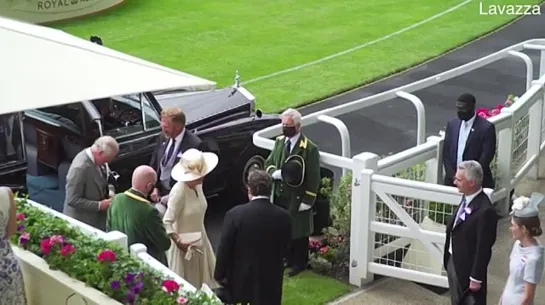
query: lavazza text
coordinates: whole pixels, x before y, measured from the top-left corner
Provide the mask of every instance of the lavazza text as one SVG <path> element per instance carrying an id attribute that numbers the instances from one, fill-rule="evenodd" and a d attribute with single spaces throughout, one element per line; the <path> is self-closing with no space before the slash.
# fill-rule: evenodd
<path id="1" fill-rule="evenodd" d="M 504 5 L 484 4 L 482 0 L 479 4 L 479 14 L 482 15 L 541 15 L 541 7 L 538 5 L 520 5 L 514 4 Z"/>

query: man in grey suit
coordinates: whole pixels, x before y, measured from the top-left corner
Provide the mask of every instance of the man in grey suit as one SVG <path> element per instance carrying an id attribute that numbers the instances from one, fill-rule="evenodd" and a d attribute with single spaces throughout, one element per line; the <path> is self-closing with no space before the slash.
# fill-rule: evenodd
<path id="1" fill-rule="evenodd" d="M 110 205 L 113 194 L 110 194 L 107 178 L 107 174 L 105 164 L 113 160 L 119 151 L 119 146 L 116 140 L 110 136 L 104 136 L 97 139 L 92 146 L 83 150 L 77 154 L 71 164 L 67 174 L 66 185 L 66 194 L 63 213 L 73 218 L 83 222 L 101 230 L 105 231 L 107 210 Z"/>

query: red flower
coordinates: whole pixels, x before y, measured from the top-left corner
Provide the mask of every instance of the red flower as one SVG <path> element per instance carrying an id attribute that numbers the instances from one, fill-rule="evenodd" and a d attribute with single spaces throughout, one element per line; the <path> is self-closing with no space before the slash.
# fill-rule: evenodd
<path id="1" fill-rule="evenodd" d="M 25 220 L 26 216 L 22 213 L 18 213 L 16 216 L 16 220 L 18 221 L 22 221 Z"/>
<path id="2" fill-rule="evenodd" d="M 493 109 L 497 109 L 501 111 L 502 108 L 504 108 L 504 105 L 500 104 L 499 104 Z"/>
<path id="3" fill-rule="evenodd" d="M 321 248 L 319 249 L 321 250 L 319 250 L 321 254 L 326 254 L 328 250 L 328 247 L 326 246 Z"/>
<path id="4" fill-rule="evenodd" d="M 48 238 L 46 238 L 41 241 L 40 246 L 42 253 L 45 255 L 51 252 L 52 248 L 51 240 Z"/>
<path id="5" fill-rule="evenodd" d="M 497 115 L 500 114 L 501 110 L 496 108 L 489 111 L 489 117 L 492 117 Z"/>
<path id="6" fill-rule="evenodd" d="M 164 280 L 162 284 L 162 287 L 165 292 L 170 293 L 175 292 L 173 291 L 178 291 L 180 287 L 178 283 L 176 281 L 172 280 Z"/>
<path id="7" fill-rule="evenodd" d="M 116 259 L 116 254 L 112 250 L 106 249 L 99 253 L 97 257 L 97 260 L 101 262 L 114 262 Z"/>
<path id="8" fill-rule="evenodd" d="M 75 247 L 69 244 L 65 244 L 61 249 L 61 255 L 63 256 L 67 256 L 75 252 Z"/>

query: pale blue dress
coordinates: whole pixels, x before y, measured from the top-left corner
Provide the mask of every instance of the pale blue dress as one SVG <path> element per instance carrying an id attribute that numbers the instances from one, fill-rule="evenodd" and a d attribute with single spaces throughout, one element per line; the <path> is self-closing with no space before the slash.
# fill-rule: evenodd
<path id="1" fill-rule="evenodd" d="M 19 263 L 13 252 L 6 234 L 6 230 L 9 218 L 10 212 L 9 194 L 1 188 L 0 190 L 0 304 L 5 305 L 26 305 L 26 299 L 23 278 Z"/>
<path id="2" fill-rule="evenodd" d="M 501 298 L 501 305 L 520 305 L 524 292 L 524 283 L 527 282 L 535 284 L 539 284 L 544 270 L 544 255 L 545 249 L 538 241 L 538 245 L 526 247 L 521 246 L 520 241 L 516 241 L 513 247 L 510 257 L 509 269 L 510 273 Z M 540 294 L 536 291 L 534 299 Z"/>

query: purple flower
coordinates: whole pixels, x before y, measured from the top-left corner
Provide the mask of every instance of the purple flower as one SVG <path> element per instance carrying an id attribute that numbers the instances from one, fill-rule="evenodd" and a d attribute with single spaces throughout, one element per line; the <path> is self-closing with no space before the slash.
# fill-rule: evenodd
<path id="1" fill-rule="evenodd" d="M 130 303 L 131 304 L 133 304 L 135 299 L 135 296 L 133 292 L 131 291 L 129 291 L 126 296 L 126 301 Z"/>
<path id="2" fill-rule="evenodd" d="M 19 232 L 24 230 L 25 226 L 21 224 L 20 223 L 17 227 L 17 231 Z"/>
<path id="3" fill-rule="evenodd" d="M 143 282 L 138 282 L 135 286 L 131 287 L 133 288 L 131 289 L 134 294 L 136 294 L 140 293 L 141 290 L 143 286 Z"/>
<path id="4" fill-rule="evenodd" d="M 133 282 L 134 278 L 135 278 L 135 274 L 133 273 L 128 273 L 125 275 L 125 279 L 124 279 L 126 283 L 129 283 Z"/>
<path id="5" fill-rule="evenodd" d="M 24 245 L 29 242 L 30 238 L 30 234 L 27 232 L 23 233 L 19 238 L 19 243 L 22 245 Z"/>
<path id="6" fill-rule="evenodd" d="M 119 288 L 120 286 L 120 282 L 118 281 L 112 281 L 110 284 L 111 289 L 115 289 L 114 290 Z"/>
<path id="7" fill-rule="evenodd" d="M 143 272 L 139 272 L 136 277 L 136 279 L 140 280 L 141 279 L 143 278 L 144 274 Z"/>

